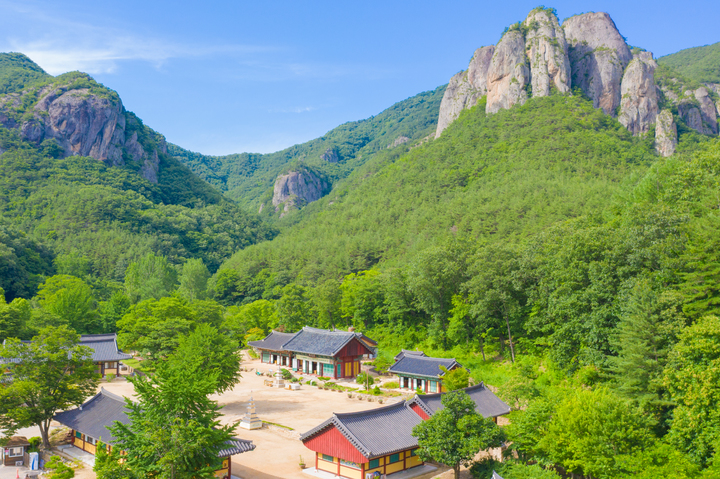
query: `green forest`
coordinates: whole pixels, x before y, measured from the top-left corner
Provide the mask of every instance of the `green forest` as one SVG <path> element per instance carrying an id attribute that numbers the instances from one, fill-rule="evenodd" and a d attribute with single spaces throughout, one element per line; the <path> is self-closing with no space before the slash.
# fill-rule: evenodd
<path id="1" fill-rule="evenodd" d="M 169 375 L 165 361 L 176 358 L 190 335 L 216 334 L 238 349 L 274 330 L 293 332 L 305 326 L 359 330 L 380 342 L 376 369 L 385 370 L 400 349 L 421 349 L 430 356 L 456 358 L 476 381 L 492 385 L 513 410 L 504 429 L 510 448 L 507 462 L 483 461 L 472 466 L 474 477 L 489 478 L 493 468 L 508 478 L 554 478 L 560 474 L 599 478 L 720 478 L 720 139 L 697 134 L 679 120 L 677 153 L 667 159 L 656 155 L 651 135 L 633 137 L 621 124 L 578 94 L 529 99 L 526 104 L 486 116 L 484 99 L 453 122 L 439 138 L 418 143 L 434 130 L 443 86 L 397 104 L 371 119 L 342 125 L 322 138 L 270 155 L 203 156 L 172 145 L 162 157 L 159 182 L 152 184 L 137 174 L 137 164 L 113 168 L 89 157 L 60 157 L 56 143 L 30 144 L 13 129 L 0 127 L 0 321 L 0 342 L 8 338 L 30 339 L 52 327 L 66 327 L 78 333 L 117 332 L 120 347 L 141 353 L 144 371 Z M 318 170 L 334 185 L 327 196 L 304 207 L 282 225 L 249 212 L 266 198 L 276 176 L 299 163 Z M 104 90 L 87 76 L 50 77 L 13 55 L 0 58 L 0 93 L 28 91 L 43 82 L 79 81 Z M 684 51 L 661 60 L 659 82 L 680 72 L 692 82 L 710 81 L 699 70 L 719 70 L 713 45 L 698 53 Z M 136 127 L 151 141 L 155 133 L 133 115 Z M 336 164 L 320 158 L 330 148 L 339 158 Z M 411 140 L 388 149 L 399 135 Z M 701 69 L 683 68 L 684 57 L 691 63 Z"/>

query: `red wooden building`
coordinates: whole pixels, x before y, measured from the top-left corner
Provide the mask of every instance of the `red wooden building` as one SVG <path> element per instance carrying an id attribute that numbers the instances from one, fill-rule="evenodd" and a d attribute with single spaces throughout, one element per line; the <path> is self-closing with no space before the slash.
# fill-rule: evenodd
<path id="1" fill-rule="evenodd" d="M 362 356 L 375 354 L 371 345 L 376 343 L 362 334 L 351 331 L 328 330 L 306 327 L 294 334 L 273 332 L 261 341 L 255 341 L 247 343 L 260 353 L 261 361 L 274 364 L 290 366 L 293 371 L 336 379 L 341 378 L 353 378 L 360 373 Z"/>
<path id="2" fill-rule="evenodd" d="M 301 436 L 303 444 L 315 453 L 315 469 L 350 479 L 364 479 L 367 473 L 389 474 L 424 465 L 416 453 L 418 446 L 416 438 L 411 435 L 414 426 L 427 419 L 443 407 L 441 403 L 442 393 L 414 397 L 408 401 L 372 410 L 346 414 L 335 414 L 329 419 Z M 510 408 L 482 384 L 463 389 L 476 402 L 476 409 L 482 416 L 495 418 L 510 412 Z"/>

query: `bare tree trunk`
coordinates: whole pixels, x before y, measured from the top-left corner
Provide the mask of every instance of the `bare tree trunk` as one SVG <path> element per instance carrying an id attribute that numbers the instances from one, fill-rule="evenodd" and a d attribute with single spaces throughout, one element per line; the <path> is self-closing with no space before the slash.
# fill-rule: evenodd
<path id="1" fill-rule="evenodd" d="M 514 363 L 515 360 L 514 349 L 512 341 L 510 326 L 509 321 L 507 314 L 506 313 L 505 318 L 508 332 L 509 342 L 511 352 L 512 362 Z"/>
<path id="2" fill-rule="evenodd" d="M 454 473 L 454 478 L 456 479 L 460 479 L 460 466 L 461 465 L 457 464 L 453 467 Z"/>

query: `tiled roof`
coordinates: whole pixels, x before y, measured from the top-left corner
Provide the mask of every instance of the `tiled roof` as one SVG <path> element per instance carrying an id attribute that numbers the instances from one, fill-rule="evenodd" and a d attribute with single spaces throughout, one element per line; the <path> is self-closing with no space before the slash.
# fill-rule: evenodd
<path id="1" fill-rule="evenodd" d="M 407 353 L 387 370 L 392 373 L 433 378 L 437 378 L 445 373 L 439 367 L 444 366 L 447 370 L 462 366 L 453 359 L 439 358 L 434 358 Z"/>
<path id="2" fill-rule="evenodd" d="M 115 442 L 115 438 L 107 428 L 117 421 L 127 425 L 129 421 L 126 410 L 124 398 L 108 392 L 101 387 L 101 391 L 78 408 L 56 414 L 53 419 L 70 428 L 97 439 L 101 439 L 106 443 L 111 444 Z"/>
<path id="3" fill-rule="evenodd" d="M 371 459 L 410 448 L 417 447 L 417 439 L 412 436 L 413 427 L 422 422 L 421 417 L 411 410 L 405 402 L 376 409 L 354 413 L 335 414 L 330 419 L 300 436 L 303 442 L 309 439 L 328 428 L 334 426 L 367 458 Z"/>
<path id="4" fill-rule="evenodd" d="M 126 359 L 132 359 L 131 355 L 123 353 L 117 348 L 117 336 L 114 332 L 113 334 L 105 334 L 81 335 L 80 342 L 81 345 L 90 347 L 93 351 L 92 358 L 94 362 L 119 361 Z"/>
<path id="5" fill-rule="evenodd" d="M 107 444 L 113 444 L 116 440 L 108 428 L 117 421 L 127 425 L 130 421 L 127 415 L 126 403 L 123 397 L 113 394 L 101 388 L 100 392 L 84 403 L 81 407 L 56 414 L 53 419 L 70 428 L 97 439 L 101 439 Z M 255 446 L 251 441 L 233 437 L 218 454 L 218 457 L 225 457 L 254 450 Z"/>
<path id="6" fill-rule="evenodd" d="M 510 413 L 510 407 L 501 400 L 481 382 L 479 385 L 461 389 L 466 392 L 475 403 L 477 412 L 484 417 L 495 417 Z M 443 408 L 441 401 L 443 393 L 436 393 L 434 394 L 416 395 L 407 402 L 410 404 L 414 403 L 419 405 L 427 414 L 432 415 Z"/>
<path id="7" fill-rule="evenodd" d="M 247 345 L 261 349 L 277 351 L 282 351 L 283 344 L 289 341 L 289 340 L 298 333 L 287 333 L 272 331 L 267 337 L 259 341 L 249 341 Z"/>
<path id="8" fill-rule="evenodd" d="M 300 353 L 313 354 L 324 356 L 333 356 L 352 340 L 356 338 L 356 333 L 343 331 L 332 331 L 308 327 L 306 326 L 282 346 L 284 350 Z"/>
<path id="9" fill-rule="evenodd" d="M 221 450 L 218 454 L 218 457 L 226 457 L 254 450 L 256 446 L 254 445 L 252 441 L 238 438 L 234 438 L 226 443 L 226 448 Z"/>
<path id="10" fill-rule="evenodd" d="M 90 347 L 93 351 L 92 356 L 92 362 L 102 362 L 119 361 L 132 358 L 132 356 L 121 352 L 117 346 L 117 335 L 114 333 L 110 334 L 81 335 L 79 345 Z M 19 358 L 6 358 L 0 360 L 2 362 L 19 363 Z M 23 341 L 21 342 L 28 345 L 31 341 Z"/>
<path id="11" fill-rule="evenodd" d="M 425 353 L 421 351 L 416 351 L 406 350 L 402 349 L 400 353 L 399 353 L 394 357 L 394 361 L 396 362 L 401 359 L 406 355 L 413 355 L 426 357 Z"/>

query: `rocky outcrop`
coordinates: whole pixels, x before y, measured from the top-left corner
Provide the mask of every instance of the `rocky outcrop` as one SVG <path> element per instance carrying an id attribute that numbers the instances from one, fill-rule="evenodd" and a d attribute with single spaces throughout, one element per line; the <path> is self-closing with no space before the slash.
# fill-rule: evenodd
<path id="1" fill-rule="evenodd" d="M 669 110 L 664 110 L 656 117 L 655 140 L 655 146 L 656 150 L 661 156 L 666 157 L 670 156 L 675 152 L 677 144 L 677 127 L 672 114 Z"/>
<path id="2" fill-rule="evenodd" d="M 439 137 L 444 129 L 457 118 L 462 110 L 476 105 L 479 99 L 487 93 L 487 82 L 488 72 L 495 48 L 494 46 L 486 46 L 476 50 L 471 60 L 467 70 L 458 73 L 452 77 L 445 91 L 441 104 L 435 138 Z"/>
<path id="3" fill-rule="evenodd" d="M 336 150 L 333 148 L 329 148 L 321 155 L 320 159 L 329 163 L 338 163 L 339 161 L 339 157 Z"/>
<path id="4" fill-rule="evenodd" d="M 501 109 L 506 109 L 518 104 L 523 104 L 527 101 L 528 95 L 526 88 L 530 80 L 530 74 L 525 53 L 525 38 L 520 30 L 516 29 L 508 31 L 502 38 L 495 49 L 488 73 L 487 86 L 487 98 L 486 113 L 495 113 Z"/>
<path id="5" fill-rule="evenodd" d="M 398 137 L 387 147 L 388 149 L 397 147 L 398 146 L 407 143 L 411 139 L 407 137 L 402 135 Z"/>
<path id="6" fill-rule="evenodd" d="M 698 102 L 703 122 L 703 129 L 702 133 L 709 134 L 718 134 L 718 128 L 716 107 L 709 95 L 707 90 L 705 87 L 701 87 L 694 91 L 694 96 L 697 101 Z"/>
<path id="7" fill-rule="evenodd" d="M 272 203 L 277 213 L 283 205 L 284 212 L 287 212 L 294 207 L 299 208 L 308 203 L 318 200 L 328 192 L 329 188 L 329 184 L 323 179 L 316 174 L 308 170 L 303 169 L 298 171 L 291 171 L 283 175 L 278 176 L 274 185 Z"/>
<path id="8" fill-rule="evenodd" d="M 621 87 L 622 96 L 618 120 L 634 135 L 646 133 L 655 120 L 659 112 L 657 93 L 654 77 L 654 73 L 657 65 L 650 52 L 639 52 L 629 64 L 623 76 Z"/>
<path id="9" fill-rule="evenodd" d="M 128 121 L 136 122 L 136 118 L 126 112 L 120 100 L 109 95 L 94 93 L 88 88 L 68 90 L 66 86 L 52 84 L 37 91 L 38 100 L 32 109 L 25 113 L 20 121 L 7 111 L 0 113 L 0 121 L 5 127 L 18 129 L 23 139 L 38 144 L 47 139 L 54 139 L 62 149 L 64 156 L 78 155 L 91 157 L 113 166 L 124 165 L 127 158 L 140 164 L 140 174 L 149 181 L 157 183 L 160 163 L 159 154 L 167 151 L 166 143 L 161 136 L 157 135 L 152 151 L 147 151 L 139 141 L 137 132 L 128 133 Z M 16 108 L 22 104 L 22 95 L 7 95 L 0 104 L 0 109 Z M 146 128 L 139 123 L 137 128 Z"/>
<path id="10" fill-rule="evenodd" d="M 565 20 L 562 26 L 569 46 L 569 59 L 572 70 L 572 86 L 578 86 L 592 100 L 595 107 L 602 108 L 605 113 L 615 116 L 621 101 L 621 86 L 623 71 L 632 59 L 631 51 L 608 14 L 603 12 L 592 12 L 575 16 Z"/>
<path id="11" fill-rule="evenodd" d="M 702 112 L 697 104 L 692 100 L 687 98 L 682 100 L 677 104 L 678 114 L 680 116 L 687 126 L 695 130 L 700 133 L 706 133 L 706 129 L 704 125 Z"/>
<path id="12" fill-rule="evenodd" d="M 553 89 L 561 93 L 566 93 L 570 92 L 571 76 L 571 71 L 567 51 L 567 45 L 564 32 L 560 27 L 557 17 L 551 10 L 537 9 L 529 14 L 524 23 L 527 28 L 525 48 L 529 59 L 531 74 L 532 97 L 549 96 Z"/>

